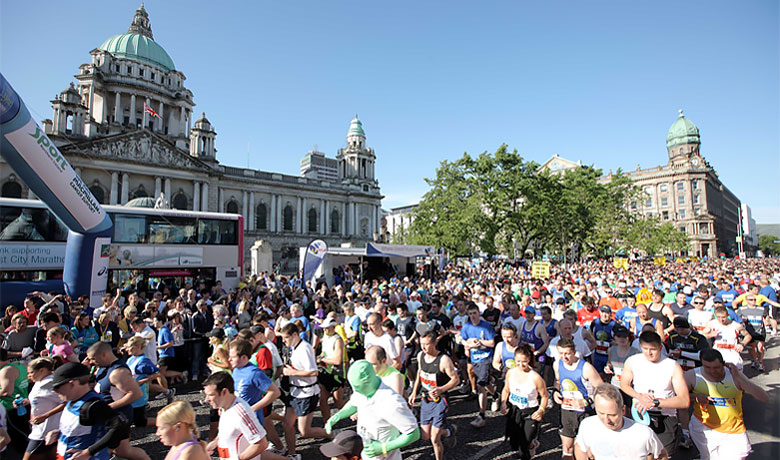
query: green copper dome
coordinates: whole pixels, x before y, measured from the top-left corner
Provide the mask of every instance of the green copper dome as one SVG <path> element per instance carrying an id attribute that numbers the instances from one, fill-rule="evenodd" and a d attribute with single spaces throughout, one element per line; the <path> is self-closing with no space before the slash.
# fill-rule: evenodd
<path id="1" fill-rule="evenodd" d="M 175 70 L 174 63 L 166 51 L 154 40 L 147 13 L 142 5 L 136 12 L 128 32 L 114 36 L 105 41 L 99 48 L 110 53 L 116 57 L 134 60 L 156 66 L 166 71 Z"/>
<path id="2" fill-rule="evenodd" d="M 690 121 L 684 117 L 682 110 L 679 110 L 679 116 L 678 118 L 669 129 L 666 140 L 667 150 L 677 145 L 690 144 L 700 144 L 699 129 Z"/>
<path id="3" fill-rule="evenodd" d="M 351 122 L 348 133 L 348 135 L 357 135 L 365 137 L 365 133 L 362 127 L 362 123 L 358 118 L 357 113 L 355 117 Z"/>

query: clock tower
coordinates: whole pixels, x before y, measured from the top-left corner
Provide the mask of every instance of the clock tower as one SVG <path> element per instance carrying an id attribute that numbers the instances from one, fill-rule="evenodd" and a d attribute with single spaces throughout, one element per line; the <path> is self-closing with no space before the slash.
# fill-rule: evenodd
<path id="1" fill-rule="evenodd" d="M 699 130 L 696 125 L 682 115 L 684 110 L 680 109 L 678 118 L 670 128 L 667 134 L 666 143 L 669 159 L 669 164 L 672 168 L 699 167 L 703 162 L 699 154 L 700 141 Z"/>

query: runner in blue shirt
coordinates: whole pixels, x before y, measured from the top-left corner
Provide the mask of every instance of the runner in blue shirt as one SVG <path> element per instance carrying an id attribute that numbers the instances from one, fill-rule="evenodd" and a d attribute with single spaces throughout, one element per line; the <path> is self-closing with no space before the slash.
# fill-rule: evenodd
<path id="1" fill-rule="evenodd" d="M 471 301 L 466 309 L 469 319 L 462 327 L 460 334 L 461 340 L 469 356 L 468 371 L 469 378 L 475 380 L 478 388 L 479 414 L 470 424 L 477 429 L 485 426 L 485 414 L 487 406 L 487 395 L 489 383 L 489 374 L 495 343 L 495 332 L 491 324 L 480 317 L 479 307 Z"/>
<path id="2" fill-rule="evenodd" d="M 281 396 L 281 391 L 262 370 L 249 362 L 253 350 L 250 342 L 245 340 L 237 339 L 230 344 L 229 351 L 229 361 L 233 369 L 232 374 L 236 396 L 247 402 L 255 412 L 261 424 L 264 423 L 265 408 L 270 406 L 274 400 Z"/>

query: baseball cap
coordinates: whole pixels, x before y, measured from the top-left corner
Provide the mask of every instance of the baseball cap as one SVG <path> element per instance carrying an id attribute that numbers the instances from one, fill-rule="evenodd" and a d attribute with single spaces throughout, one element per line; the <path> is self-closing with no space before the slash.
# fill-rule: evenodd
<path id="1" fill-rule="evenodd" d="M 533 299 L 537 299 L 541 297 L 541 293 L 538 291 L 534 291 L 531 295 L 531 296 Z"/>
<path id="2" fill-rule="evenodd" d="M 344 430 L 335 435 L 335 437 L 331 441 L 320 446 L 321 453 L 326 457 L 337 457 L 341 455 L 346 455 L 360 457 L 363 447 L 363 443 L 362 439 L 355 431 L 349 430 Z"/>
<path id="3" fill-rule="evenodd" d="M 528 307 L 527 305 L 524 309 L 525 312 L 531 312 L 535 313 L 536 312 L 536 308 L 530 305 Z"/>
<path id="4" fill-rule="evenodd" d="M 602 305 L 599 310 L 603 312 L 607 312 L 611 313 L 612 310 L 611 309 L 609 305 Z"/>
<path id="5" fill-rule="evenodd" d="M 321 323 L 320 327 L 324 329 L 332 326 L 336 326 L 337 324 L 336 319 L 335 321 L 332 317 L 328 317 Z"/>
<path id="6" fill-rule="evenodd" d="M 564 298 L 563 297 L 559 297 L 555 302 L 557 304 L 564 304 L 566 303 Z"/>
<path id="7" fill-rule="evenodd" d="M 216 328 L 211 331 L 205 334 L 205 336 L 210 338 L 213 337 L 223 340 L 225 337 L 225 333 L 224 329 L 220 328 Z"/>
<path id="8" fill-rule="evenodd" d="M 720 296 L 715 296 L 713 300 L 714 303 L 723 303 L 723 298 Z"/>
<path id="9" fill-rule="evenodd" d="M 688 320 L 684 317 L 678 316 L 679 317 L 675 317 L 673 323 L 674 327 L 678 328 L 690 328 L 690 324 Z"/>
<path id="10" fill-rule="evenodd" d="M 42 389 L 55 389 L 71 380 L 90 375 L 89 368 L 82 364 L 69 362 L 61 366 L 53 373 L 53 377 L 51 381 L 43 385 Z"/>
<path id="11" fill-rule="evenodd" d="M 630 335 L 629 331 L 625 326 L 621 325 L 616 325 L 613 329 L 613 335 L 616 336 L 623 336 L 627 337 Z"/>

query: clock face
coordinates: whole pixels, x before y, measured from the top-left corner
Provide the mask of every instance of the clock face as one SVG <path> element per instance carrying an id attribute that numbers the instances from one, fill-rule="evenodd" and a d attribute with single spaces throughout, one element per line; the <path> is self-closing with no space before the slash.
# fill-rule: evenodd
<path id="1" fill-rule="evenodd" d="M 692 161 L 692 165 L 694 166 L 698 166 L 699 164 L 699 160 L 697 159 L 693 159 Z"/>

